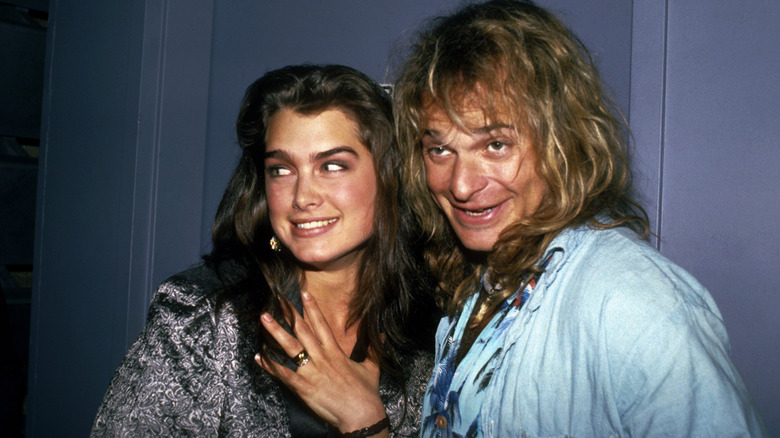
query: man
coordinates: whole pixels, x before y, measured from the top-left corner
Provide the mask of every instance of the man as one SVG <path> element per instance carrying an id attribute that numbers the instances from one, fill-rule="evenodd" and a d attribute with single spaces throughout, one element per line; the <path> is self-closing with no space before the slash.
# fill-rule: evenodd
<path id="1" fill-rule="evenodd" d="M 435 19 L 421 33 L 401 71 L 395 86 L 399 140 L 407 161 L 405 188 L 429 238 L 427 256 L 439 281 L 439 298 L 450 314 L 441 321 L 437 335 L 436 367 L 426 394 L 421 436 L 759 436 L 765 433 L 746 388 L 729 357 L 728 338 L 719 312 L 709 293 L 694 278 L 643 241 L 650 232 L 645 212 L 628 196 L 631 180 L 624 129 L 603 97 L 600 82 L 586 49 L 552 14 L 528 2 L 499 0 L 465 7 L 450 16 Z"/>

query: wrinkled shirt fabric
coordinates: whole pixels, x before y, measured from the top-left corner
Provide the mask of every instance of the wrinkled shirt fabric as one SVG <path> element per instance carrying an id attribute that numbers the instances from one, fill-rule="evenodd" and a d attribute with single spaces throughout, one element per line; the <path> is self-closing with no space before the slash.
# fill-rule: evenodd
<path id="1" fill-rule="evenodd" d="M 232 303 L 228 302 L 218 308 L 216 301 L 221 284 L 215 273 L 203 264 L 167 279 L 158 289 L 149 310 L 146 325 L 115 373 L 96 416 L 91 437 L 195 436 L 200 437 L 290 437 L 289 419 L 280 387 L 274 379 L 256 364 L 254 343 L 256 328 L 237 317 Z M 393 427 L 398 426 L 393 435 L 399 437 L 416 436 L 419 432 L 421 404 L 433 359 L 427 352 L 417 351 L 399 357 L 407 381 L 408 405 L 404 419 L 403 389 L 384 374 L 380 374 L 380 394 Z"/>
<path id="2" fill-rule="evenodd" d="M 564 230 L 549 246 L 547 254 L 553 256 L 524 306 L 498 313 L 487 327 L 499 328 L 497 318 L 510 320 L 508 327 L 494 332 L 498 338 L 477 341 L 457 369 L 448 369 L 447 358 L 458 344 L 478 294 L 468 298 L 460 315 L 442 318 L 437 332 L 436 365 L 425 397 L 421 437 L 489 436 L 494 437 L 707 437 L 766 436 L 765 431 L 747 389 L 730 358 L 729 342 L 720 312 L 706 289 L 694 278 L 626 228 L 598 229 L 583 226 Z M 455 384 L 445 390 L 436 388 L 441 379 L 449 379 Z M 484 368 L 470 368 L 469 363 L 489 364 Z"/>

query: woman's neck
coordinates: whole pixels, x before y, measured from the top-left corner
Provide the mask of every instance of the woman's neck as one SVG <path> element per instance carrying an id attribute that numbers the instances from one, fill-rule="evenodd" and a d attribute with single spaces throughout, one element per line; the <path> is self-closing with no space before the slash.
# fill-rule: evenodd
<path id="1" fill-rule="evenodd" d="M 308 292 L 316 301 L 317 305 L 330 327 L 336 339 L 347 354 L 351 351 L 356 339 L 354 329 L 346 326 L 350 311 L 350 303 L 355 292 L 356 278 L 356 271 L 349 272 L 343 271 L 334 272 L 330 271 L 305 271 L 304 278 L 303 291 Z"/>

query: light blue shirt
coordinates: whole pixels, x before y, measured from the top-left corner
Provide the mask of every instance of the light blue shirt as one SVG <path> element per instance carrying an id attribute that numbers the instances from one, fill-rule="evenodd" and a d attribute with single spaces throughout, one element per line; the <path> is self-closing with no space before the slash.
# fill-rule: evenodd
<path id="1" fill-rule="evenodd" d="M 489 325 L 484 345 L 477 341 L 456 371 L 446 369 L 448 354 L 458 343 L 477 295 L 468 299 L 460 316 L 442 319 L 437 334 L 436 367 L 425 398 L 421 436 L 549 437 L 554 436 L 599 437 L 631 436 L 700 437 L 759 436 L 766 435 L 750 396 L 729 356 L 729 343 L 719 310 L 708 292 L 695 279 L 627 229 L 596 230 L 582 227 L 564 231 L 550 244 L 550 251 L 557 249 L 527 302 L 511 318 L 507 328 L 493 332 L 508 313 L 500 312 Z M 457 400 L 458 418 L 443 422 L 442 397 Z M 439 378 L 454 384 L 438 395 L 432 389 Z M 473 363 L 489 364 L 487 369 L 473 369 Z"/>

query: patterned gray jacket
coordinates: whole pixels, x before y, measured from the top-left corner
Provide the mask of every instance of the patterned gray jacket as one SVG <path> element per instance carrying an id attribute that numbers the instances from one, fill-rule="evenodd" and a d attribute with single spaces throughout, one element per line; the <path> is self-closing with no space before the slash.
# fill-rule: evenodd
<path id="1" fill-rule="evenodd" d="M 204 265 L 199 265 L 167 279 L 158 289 L 149 310 L 146 326 L 116 371 L 97 414 L 91 433 L 91 437 L 116 436 L 193 436 L 206 437 L 229 436 L 259 436 L 290 437 L 289 420 L 280 388 L 276 381 L 254 362 L 254 328 L 236 316 L 231 302 L 217 307 L 216 292 L 221 284 L 215 273 Z M 433 361 L 432 353 L 420 351 L 400 357 L 408 398 L 405 416 L 403 390 L 383 373 L 380 377 L 380 396 L 384 402 L 396 437 L 418 436 L 419 432 L 421 406 Z"/>

